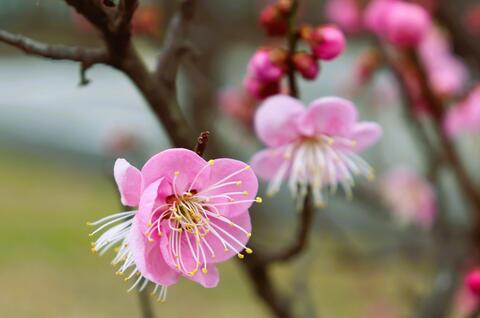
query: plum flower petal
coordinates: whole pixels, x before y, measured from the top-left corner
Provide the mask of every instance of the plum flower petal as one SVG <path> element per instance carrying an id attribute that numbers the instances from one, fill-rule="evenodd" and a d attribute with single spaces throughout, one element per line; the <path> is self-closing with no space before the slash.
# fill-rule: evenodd
<path id="1" fill-rule="evenodd" d="M 353 136 L 353 140 L 355 141 L 355 151 L 362 151 L 368 148 L 374 144 L 378 141 L 382 134 L 382 130 L 380 126 L 376 123 L 368 122 L 370 123 L 358 123 L 354 128 L 352 132 Z"/>
<path id="2" fill-rule="evenodd" d="M 133 166 L 128 163 L 125 159 L 117 159 L 114 166 L 114 177 L 121 195 L 121 201 L 124 206 L 137 206 L 140 199 L 142 178 L 139 170 Z"/>
<path id="3" fill-rule="evenodd" d="M 305 112 L 298 123 L 299 127 L 298 127 L 304 135 L 313 136 L 320 134 L 343 136 L 348 136 L 357 120 L 357 111 L 353 104 L 349 101 L 341 98 L 333 97 L 328 97 L 315 100 L 308 108 L 307 112 Z"/>
<path id="4" fill-rule="evenodd" d="M 299 136 L 295 121 L 297 117 L 303 113 L 304 107 L 298 100 L 286 95 L 276 95 L 269 98 L 263 103 L 261 108 L 256 112 L 255 119 L 255 127 L 257 135 L 262 142 L 271 147 L 275 147 L 293 140 Z"/>
<path id="5" fill-rule="evenodd" d="M 369 178 L 373 177 L 373 169 L 356 153 L 367 148 L 377 141 L 381 135 L 381 127 L 374 123 L 357 122 L 357 112 L 355 106 L 349 101 L 341 98 L 331 97 L 322 98 L 315 101 L 307 108 L 300 109 L 301 102 L 292 98 L 287 99 L 283 96 L 269 98 L 257 111 L 256 126 L 259 137 L 269 148 L 256 154 L 251 161 L 253 168 L 260 177 L 269 181 L 268 193 L 272 195 L 278 192 L 284 180 L 288 178 L 288 184 L 293 194 L 299 198 L 303 198 L 307 193 L 309 187 L 312 191 L 315 203 L 320 206 L 324 204 L 323 189 L 330 186 L 331 192 L 335 192 L 339 183 L 349 197 L 354 183 L 354 175 L 364 175 Z M 266 114 L 284 119 L 276 121 L 273 130 Z M 277 100 L 282 107 L 276 108 Z M 268 131 L 269 141 L 264 130 Z"/>

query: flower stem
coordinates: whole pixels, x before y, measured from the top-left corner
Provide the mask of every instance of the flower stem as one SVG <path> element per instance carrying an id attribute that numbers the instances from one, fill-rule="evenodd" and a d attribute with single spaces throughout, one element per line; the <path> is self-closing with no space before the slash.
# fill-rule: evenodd
<path id="1" fill-rule="evenodd" d="M 139 303 L 142 315 L 141 317 L 144 318 L 154 318 L 153 308 L 152 307 L 149 296 L 148 292 L 146 289 L 138 292 L 138 295 Z"/>
<path id="2" fill-rule="evenodd" d="M 288 20 L 288 32 L 287 36 L 288 46 L 288 77 L 289 93 L 292 97 L 299 98 L 299 92 L 298 85 L 296 80 L 295 71 L 295 67 L 293 61 L 293 56 L 296 50 L 298 41 L 298 34 L 296 22 L 297 13 L 299 4 L 299 0 L 292 0 L 291 8 L 289 13 Z"/>

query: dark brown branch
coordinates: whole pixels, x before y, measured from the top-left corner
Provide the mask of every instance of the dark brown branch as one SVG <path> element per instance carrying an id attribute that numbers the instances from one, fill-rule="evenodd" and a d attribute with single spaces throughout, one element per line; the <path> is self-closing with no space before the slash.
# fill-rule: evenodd
<path id="1" fill-rule="evenodd" d="M 117 32 L 130 34 L 131 30 L 131 22 L 133 18 L 135 12 L 139 5 L 139 0 L 120 0 L 118 8 L 118 13 L 116 31 Z"/>
<path id="2" fill-rule="evenodd" d="M 100 63 L 107 64 L 109 63 L 109 59 L 107 51 L 104 49 L 89 48 L 73 47 L 61 45 L 52 45 L 39 42 L 24 36 L 8 32 L 9 31 L 0 30 L 0 41 L 9 45 L 17 48 L 30 55 L 33 55 L 55 60 L 69 60 L 84 63 L 91 65 Z"/>

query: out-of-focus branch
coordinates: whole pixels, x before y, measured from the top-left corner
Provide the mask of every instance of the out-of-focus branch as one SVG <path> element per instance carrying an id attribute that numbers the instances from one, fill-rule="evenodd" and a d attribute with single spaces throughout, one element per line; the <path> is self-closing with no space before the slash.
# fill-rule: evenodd
<path id="1" fill-rule="evenodd" d="M 299 97 L 298 85 L 296 80 L 295 71 L 295 67 L 293 61 L 293 54 L 295 53 L 298 41 L 298 31 L 296 25 L 296 18 L 299 4 L 299 0 L 292 0 L 290 12 L 288 18 L 288 24 L 289 24 L 287 37 L 288 43 L 288 56 L 289 54 L 288 63 L 288 76 L 289 94 L 294 97 Z"/>
<path id="2" fill-rule="evenodd" d="M 139 0 L 120 0 L 118 7 L 117 24 L 116 28 L 117 32 L 124 33 L 131 33 L 131 22 L 135 12 L 139 5 Z"/>
<path id="3" fill-rule="evenodd" d="M 105 49 L 95 48 L 89 48 L 73 47 L 62 45 L 52 45 L 40 42 L 24 36 L 8 32 L 9 31 L 0 30 L 0 42 L 2 42 L 19 49 L 29 55 L 33 55 L 55 60 L 69 60 L 77 62 L 84 63 L 91 65 L 96 64 L 109 64 L 109 59 L 108 53 Z"/>
<path id="4" fill-rule="evenodd" d="M 438 267 L 433 284 L 432 290 L 413 317 L 420 318 L 431 318 L 446 317 L 451 307 L 451 302 L 459 277 L 459 272 L 467 253 L 465 245 L 465 231 L 451 226 L 445 211 L 441 210 L 438 216 L 434 229 L 435 238 L 438 249 Z M 415 101 L 411 96 L 408 85 L 401 69 L 396 61 L 392 59 L 389 53 L 382 45 L 378 44 L 385 63 L 397 79 L 404 101 L 407 116 L 414 125 L 416 131 L 423 142 L 423 147 L 426 159 L 430 166 L 436 161 L 441 162 L 444 157 L 453 169 L 461 186 L 471 186 L 470 180 L 464 180 L 464 166 L 454 167 L 462 164 L 455 151 L 453 146 L 444 133 L 441 127 L 443 120 L 443 105 L 434 94 L 427 80 L 426 74 L 414 52 L 410 52 L 408 56 L 418 75 L 423 95 L 426 99 L 432 113 L 437 132 L 441 141 L 441 151 L 438 151 L 425 132 L 424 128 L 412 112 Z M 428 175 L 431 182 L 436 182 L 438 167 Z M 439 200 L 442 195 L 438 194 Z"/>
<path id="5" fill-rule="evenodd" d="M 172 87 L 176 85 L 172 80 L 173 76 L 172 75 L 177 73 L 181 60 L 185 53 L 194 50 L 188 39 L 188 31 L 193 15 L 195 7 L 195 0 L 183 0 L 180 5 L 177 12 L 169 24 L 168 31 L 164 42 L 163 51 L 159 58 L 156 74 L 160 81 L 167 85 Z"/>

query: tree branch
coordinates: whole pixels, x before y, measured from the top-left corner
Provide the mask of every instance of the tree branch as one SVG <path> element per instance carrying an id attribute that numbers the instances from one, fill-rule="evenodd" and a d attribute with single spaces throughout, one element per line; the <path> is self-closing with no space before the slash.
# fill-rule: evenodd
<path id="1" fill-rule="evenodd" d="M 183 55 L 193 49 L 192 45 L 188 42 L 188 31 L 191 20 L 192 20 L 195 7 L 195 0 L 183 0 L 180 5 L 177 12 L 169 24 L 168 31 L 164 42 L 163 51 L 159 58 L 156 72 L 158 79 L 166 85 L 173 87 L 175 86 L 174 80 L 177 76 L 171 76 L 177 73 Z"/>
<path id="2" fill-rule="evenodd" d="M 2 30 L 0 30 L 0 41 L 9 45 L 17 48 L 29 55 L 33 55 L 55 60 L 69 60 L 84 63 L 89 65 L 98 64 L 109 64 L 109 57 L 108 53 L 105 49 L 73 47 L 61 45 L 51 45 L 36 41 L 27 37 Z"/>

